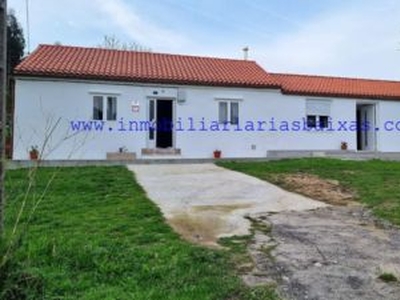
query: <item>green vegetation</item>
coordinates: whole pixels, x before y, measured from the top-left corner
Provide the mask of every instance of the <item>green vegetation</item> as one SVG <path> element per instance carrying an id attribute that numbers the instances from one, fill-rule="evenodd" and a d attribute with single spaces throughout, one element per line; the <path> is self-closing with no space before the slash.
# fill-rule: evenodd
<path id="1" fill-rule="evenodd" d="M 206 249 L 183 241 L 165 222 L 157 206 L 150 202 L 141 187 L 136 183 L 131 172 L 121 167 L 89 167 L 87 168 L 40 169 L 33 176 L 30 170 L 9 171 L 7 177 L 8 198 L 6 215 L 7 237 L 0 247 L 0 299 L 164 299 L 219 299 L 276 299 L 270 288 L 246 288 L 237 275 L 234 256 L 238 253 L 235 249 L 218 250 Z M 5 255 L 12 239 L 11 233 L 30 182 L 31 187 L 13 245 L 7 257 Z M 39 200 L 40 202 L 34 213 L 30 214 Z M 24 225 L 30 217 L 29 226 Z"/>
<path id="2" fill-rule="evenodd" d="M 396 162 L 375 160 L 369 161 L 346 161 L 331 159 L 299 159 L 263 162 L 221 162 L 219 165 L 263 179 L 285 187 L 283 182 L 279 180 L 279 175 L 284 174 L 289 174 L 306 173 L 316 175 L 322 178 L 337 180 L 344 187 L 355 191 L 357 195 L 356 199 L 372 208 L 376 215 L 390 221 L 395 224 L 400 225 L 400 163 Z"/>
<path id="3" fill-rule="evenodd" d="M 380 279 L 385 282 L 397 282 L 398 280 L 396 276 L 390 273 L 384 273 L 380 275 L 379 278 Z"/>

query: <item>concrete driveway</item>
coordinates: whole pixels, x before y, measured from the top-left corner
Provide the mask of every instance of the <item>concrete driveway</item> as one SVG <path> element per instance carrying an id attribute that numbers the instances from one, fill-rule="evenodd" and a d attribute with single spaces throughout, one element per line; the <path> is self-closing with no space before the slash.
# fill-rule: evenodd
<path id="1" fill-rule="evenodd" d="M 245 235 L 249 233 L 250 221 L 243 217 L 250 215 L 267 212 L 298 211 L 308 210 L 327 206 L 326 204 L 292 193 L 283 190 L 276 186 L 269 183 L 247 175 L 222 168 L 212 164 L 167 164 L 165 165 L 131 165 L 127 167 L 135 173 L 137 179 L 147 193 L 149 198 L 159 206 L 170 225 L 179 233 L 187 239 L 199 243 L 209 245 L 216 245 L 217 238 L 236 235 Z"/>

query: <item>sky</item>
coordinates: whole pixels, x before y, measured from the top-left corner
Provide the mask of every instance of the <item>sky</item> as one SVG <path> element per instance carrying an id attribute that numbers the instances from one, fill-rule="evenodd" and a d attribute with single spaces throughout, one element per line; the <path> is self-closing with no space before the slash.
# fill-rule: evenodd
<path id="1" fill-rule="evenodd" d="M 135 42 L 156 52 L 243 59 L 242 49 L 246 46 L 250 47 L 249 58 L 256 61 L 268 71 L 277 72 L 400 80 L 400 1 L 394 0 L 198 0 L 8 0 L 8 8 L 13 9 L 26 34 L 26 1 L 29 3 L 30 35 L 30 51 L 34 50 L 38 44 L 53 44 L 58 42 L 64 45 L 86 46 L 95 47 L 101 44 L 105 35 L 115 36 L 123 42 Z"/>

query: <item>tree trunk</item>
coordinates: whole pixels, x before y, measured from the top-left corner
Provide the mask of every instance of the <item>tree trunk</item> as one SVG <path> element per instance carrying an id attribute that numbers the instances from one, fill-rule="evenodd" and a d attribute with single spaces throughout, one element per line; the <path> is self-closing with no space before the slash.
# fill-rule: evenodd
<path id="1" fill-rule="evenodd" d="M 6 121 L 6 95 L 7 85 L 6 85 L 7 69 L 6 71 L 7 63 L 6 55 L 7 49 L 7 25 L 6 21 L 7 15 L 7 0 L 0 0 L 0 237 L 4 237 L 4 233 L 5 201 L 5 191 L 4 183 L 5 173 L 5 143 Z"/>

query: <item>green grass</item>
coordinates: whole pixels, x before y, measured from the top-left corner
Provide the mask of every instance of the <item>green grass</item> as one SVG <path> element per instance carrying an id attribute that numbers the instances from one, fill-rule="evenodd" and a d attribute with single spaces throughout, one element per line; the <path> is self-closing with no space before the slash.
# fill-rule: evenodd
<path id="1" fill-rule="evenodd" d="M 390 282 L 397 282 L 398 280 L 396 276 L 390 273 L 385 273 L 381 274 L 378 278 L 385 282 L 389 283 Z"/>
<path id="2" fill-rule="evenodd" d="M 263 162 L 222 162 L 218 165 L 234 170 L 246 173 L 264 180 L 268 180 L 277 184 L 283 184 L 276 178 L 278 174 L 308 173 L 320 176 L 321 178 L 338 180 L 342 186 L 356 191 L 358 201 L 367 205 L 374 211 L 376 215 L 390 221 L 395 224 L 400 225 L 400 163 L 396 162 L 375 160 L 369 161 L 346 161 L 331 159 L 315 159 L 299 159 Z"/>
<path id="3" fill-rule="evenodd" d="M 15 246 L 12 255 L 6 264 L 0 267 L 0 299 L 164 299 L 200 299 L 276 299 L 273 292 L 265 287 L 251 289 L 244 286 L 237 274 L 234 258 L 235 250 L 213 250 L 194 245 L 182 240 L 165 222 L 159 210 L 146 196 L 143 190 L 135 181 L 131 172 L 121 167 L 90 167 L 86 168 L 40 169 L 34 177 L 34 183 L 30 192 L 21 224 L 25 225 L 34 204 L 40 199 L 53 175 L 57 174 L 31 219 L 29 226 L 19 226 L 19 238 Z M 9 237 L 28 185 L 29 170 L 24 170 L 8 171 L 7 178 L 8 198 L 6 216 L 7 235 Z M 0 263 L 5 251 L 4 243 L 0 247 Z"/>

